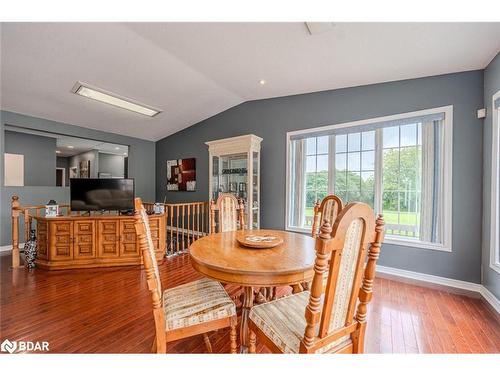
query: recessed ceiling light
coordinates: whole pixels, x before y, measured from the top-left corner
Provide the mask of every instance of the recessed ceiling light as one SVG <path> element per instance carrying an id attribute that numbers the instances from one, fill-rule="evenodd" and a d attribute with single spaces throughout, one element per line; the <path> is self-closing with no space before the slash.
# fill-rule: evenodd
<path id="1" fill-rule="evenodd" d="M 123 155 L 127 155 L 127 153 L 123 153 Z"/>
<path id="2" fill-rule="evenodd" d="M 78 81 L 72 88 L 72 92 L 79 95 L 98 101 L 124 109 L 148 116 L 152 117 L 161 112 L 160 110 L 150 107 L 128 98 L 123 97 L 96 87 L 93 87 L 87 84 Z"/>
<path id="3" fill-rule="evenodd" d="M 261 85 L 265 85 L 267 83 L 265 79 L 261 79 L 260 81 L 259 79 L 259 84 Z"/>
<path id="4" fill-rule="evenodd" d="M 57 153 L 55 154 L 60 154 L 62 152 L 58 150 L 54 151 Z"/>
<path id="5" fill-rule="evenodd" d="M 119 147 L 115 147 L 115 150 L 119 150 L 120 148 Z"/>
<path id="6" fill-rule="evenodd" d="M 75 147 L 71 145 L 68 145 L 67 148 L 72 149 Z"/>

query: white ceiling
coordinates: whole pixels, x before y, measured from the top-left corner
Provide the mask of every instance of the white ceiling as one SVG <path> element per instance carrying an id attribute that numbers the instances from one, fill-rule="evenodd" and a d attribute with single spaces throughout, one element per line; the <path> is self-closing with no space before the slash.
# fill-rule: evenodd
<path id="1" fill-rule="evenodd" d="M 3 23 L 1 32 L 1 109 L 8 110 L 95 129 L 152 140 L 160 139 L 247 100 L 259 99 L 484 68 L 500 50 L 500 23 L 336 23 L 330 31 L 310 35 L 305 23 Z M 72 94 L 70 89 L 79 80 L 160 109 L 163 113 L 151 118 L 103 104 Z M 259 85 L 259 79 L 266 79 L 266 85 Z"/>

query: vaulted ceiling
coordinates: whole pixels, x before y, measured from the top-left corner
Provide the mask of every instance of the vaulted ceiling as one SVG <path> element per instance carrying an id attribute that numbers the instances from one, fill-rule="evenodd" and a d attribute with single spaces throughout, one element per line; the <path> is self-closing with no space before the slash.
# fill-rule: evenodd
<path id="1" fill-rule="evenodd" d="M 484 68 L 500 49 L 500 23 L 336 23 L 324 32 L 311 35 L 303 23 L 5 23 L 1 27 L 1 108 L 7 110 L 95 129 L 152 140 L 160 139 L 245 101 L 325 90 Z M 77 80 L 161 109 L 163 113 L 151 118 L 77 96 L 70 91 Z"/>

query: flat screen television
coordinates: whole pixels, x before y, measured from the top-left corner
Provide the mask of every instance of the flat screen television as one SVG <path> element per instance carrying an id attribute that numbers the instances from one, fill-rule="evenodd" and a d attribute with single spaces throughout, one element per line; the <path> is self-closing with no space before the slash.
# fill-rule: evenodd
<path id="1" fill-rule="evenodd" d="M 128 211 L 134 209 L 134 179 L 124 178 L 115 179 L 113 178 L 70 178 L 70 207 L 71 211 L 98 211 L 109 210 Z"/>

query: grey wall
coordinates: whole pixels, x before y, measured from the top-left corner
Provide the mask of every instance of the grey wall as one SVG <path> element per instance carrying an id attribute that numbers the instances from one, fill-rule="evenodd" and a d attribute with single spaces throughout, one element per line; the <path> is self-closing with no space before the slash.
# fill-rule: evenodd
<path id="1" fill-rule="evenodd" d="M 110 173 L 112 177 L 117 177 L 124 176 L 124 157 L 119 155 L 109 154 L 100 152 L 98 156 L 99 159 L 98 172 L 106 173 Z"/>
<path id="2" fill-rule="evenodd" d="M 291 131 L 449 105 L 454 105 L 453 164 L 453 248 L 451 253 L 385 244 L 379 261 L 382 265 L 478 283 L 481 278 L 480 270 L 481 258 L 482 178 L 482 121 L 477 119 L 475 111 L 483 106 L 483 71 L 466 72 L 321 92 L 248 102 L 239 105 L 159 141 L 156 146 L 156 199 L 161 202 L 166 193 L 168 202 L 208 200 L 208 153 L 205 141 L 252 133 L 263 138 L 261 161 L 261 227 L 284 229 L 285 223 L 285 204 L 286 132 Z M 197 192 L 166 192 L 166 159 L 197 157 Z"/>
<path id="3" fill-rule="evenodd" d="M 483 233 L 483 255 L 482 257 L 483 283 L 496 297 L 500 299 L 500 275 L 489 266 L 490 260 L 490 241 L 491 209 L 491 189 L 492 135 L 492 97 L 500 88 L 500 52 L 488 66 L 484 73 L 484 102 L 487 112 L 487 116 L 484 120 L 484 147 L 483 158 L 484 162 L 483 177 L 483 208 L 484 212 Z"/>
<path id="4" fill-rule="evenodd" d="M 155 143 L 153 142 L 76 126 L 68 124 L 6 111 L 0 111 L 0 176 L 3 176 L 3 168 L 4 164 L 3 155 L 5 147 L 4 125 L 10 125 L 51 132 L 73 136 L 98 140 L 106 142 L 129 145 L 129 176 L 135 179 L 135 187 L 136 195 L 141 197 L 145 200 L 153 201 L 155 197 L 155 174 L 154 170 L 155 158 Z M 10 196 L 15 195 L 21 196 L 21 202 L 27 204 L 44 204 L 51 198 L 63 203 L 69 201 L 69 188 L 59 187 L 18 187 L 14 188 L 4 187 L 1 177 L 0 196 L 0 246 L 11 244 L 10 207 Z"/>
<path id="5" fill-rule="evenodd" d="M 90 178 L 98 178 L 99 155 L 97 150 L 91 150 L 86 152 L 69 157 L 69 167 L 78 167 L 80 162 L 90 160 Z"/>
<path id="6" fill-rule="evenodd" d="M 24 154 L 24 186 L 55 186 L 56 182 L 56 139 L 42 136 L 11 131 L 5 131 L 5 153 Z"/>

